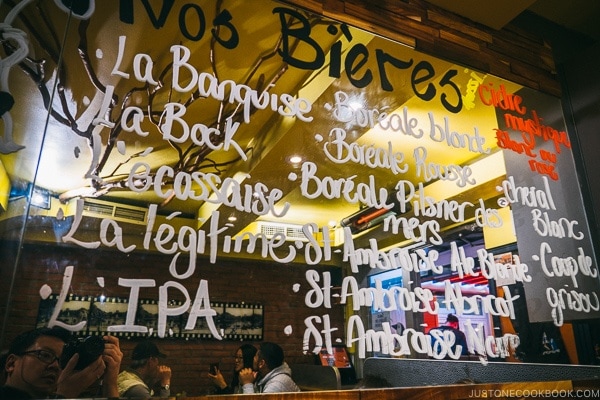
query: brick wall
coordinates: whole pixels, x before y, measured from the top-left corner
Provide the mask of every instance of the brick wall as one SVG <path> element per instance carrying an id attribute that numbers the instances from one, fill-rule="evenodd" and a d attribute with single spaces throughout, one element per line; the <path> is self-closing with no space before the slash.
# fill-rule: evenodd
<path id="1" fill-rule="evenodd" d="M 129 298 L 129 289 L 117 286 L 117 278 L 155 279 L 156 288 L 141 288 L 140 299 L 158 299 L 158 287 L 168 281 L 177 281 L 168 272 L 170 257 L 157 254 L 123 254 L 100 250 L 75 249 L 45 245 L 25 245 L 22 250 L 22 258 L 16 277 L 13 297 L 10 305 L 5 343 L 8 344 L 14 335 L 35 326 L 40 299 L 39 290 L 46 283 L 57 293 L 61 286 L 65 267 L 71 265 L 75 267 L 70 293 L 82 296 L 97 296 L 101 294 L 114 297 Z M 329 314 L 333 325 L 339 327 L 339 335 L 343 335 L 343 309 L 339 306 L 332 310 L 310 309 L 304 305 L 304 296 L 308 286 L 305 282 L 306 266 L 281 265 L 246 261 L 242 263 L 222 262 L 212 265 L 204 260 L 198 260 L 196 271 L 192 277 L 180 281 L 184 285 L 193 301 L 200 279 L 208 280 L 211 301 L 259 303 L 264 306 L 264 323 L 263 340 L 279 343 L 284 349 L 289 363 L 311 363 L 313 358 L 302 353 L 302 341 L 305 327 L 303 321 L 307 316 Z M 211 387 L 207 374 L 209 363 L 220 360 L 223 372 L 229 381 L 233 365 L 233 355 L 241 341 L 187 339 L 157 339 L 159 346 L 168 356 L 166 362 L 173 370 L 172 386 L 175 394 L 184 391 L 189 395 L 209 394 Z M 136 339 L 121 338 L 122 348 L 127 358 L 130 354 Z M 2 268 L 2 280 L 0 290 L 7 294 L 9 280 L 8 268 Z M 105 289 L 100 288 L 95 279 L 100 276 L 105 279 Z M 301 290 L 295 294 L 292 287 L 295 282 L 301 284 Z M 293 331 L 288 337 L 283 331 L 289 324 Z M 183 300 L 181 296 L 172 296 L 176 300 Z"/>

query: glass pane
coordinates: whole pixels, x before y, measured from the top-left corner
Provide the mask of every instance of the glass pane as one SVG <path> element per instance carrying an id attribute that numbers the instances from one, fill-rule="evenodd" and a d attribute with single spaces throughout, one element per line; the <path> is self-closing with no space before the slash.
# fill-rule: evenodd
<path id="1" fill-rule="evenodd" d="M 133 1 L 78 2 L 71 13 L 61 1 L 2 3 L 0 16 L 10 29 L 3 30 L 2 77 L 3 110 L 0 154 L 0 230 L 2 345 L 4 349 L 19 332 L 39 326 L 63 326 L 83 337 L 108 333 L 119 336 L 126 358 L 140 338 L 150 337 L 169 353 L 177 391 L 193 395 L 209 393 L 208 365 L 219 360 L 221 371 L 231 371 L 240 341 L 257 344 L 264 340 L 281 344 L 289 364 L 322 363 L 330 354 L 349 354 L 359 376 L 363 360 L 369 356 L 551 363 L 580 363 L 578 354 L 597 351 L 600 283 L 568 136 L 558 99 L 462 65 L 457 65 L 347 25 L 267 0 L 239 1 L 138 2 Z M 456 315 L 466 339 L 466 353 L 452 345 L 456 337 L 430 331 L 446 323 L 449 314 Z"/>

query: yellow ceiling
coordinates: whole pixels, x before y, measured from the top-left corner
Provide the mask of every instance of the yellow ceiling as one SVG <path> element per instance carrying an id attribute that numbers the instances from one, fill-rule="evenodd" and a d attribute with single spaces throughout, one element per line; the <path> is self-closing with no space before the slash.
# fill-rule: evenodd
<path id="1" fill-rule="evenodd" d="M 179 212 L 205 221 L 211 211 L 219 209 L 224 216 L 236 216 L 235 229 L 241 231 L 257 220 L 297 224 L 313 222 L 320 226 L 337 223 L 364 205 L 342 199 L 308 198 L 301 193 L 299 177 L 303 170 L 290 162 L 290 156 L 297 155 L 319 166 L 319 175 L 339 179 L 353 177 L 356 182 L 368 182 L 371 176 L 379 187 L 391 190 L 399 180 L 428 184 L 435 182 L 418 173 L 413 157 L 419 149 L 427 149 L 427 161 L 440 166 L 454 165 L 467 166 L 485 158 L 473 152 L 449 147 L 446 143 L 423 138 L 383 129 L 378 123 L 368 127 L 358 121 L 342 123 L 333 120 L 332 114 L 336 93 L 341 91 L 361 101 L 363 109 L 356 114 L 386 112 L 397 117 L 418 120 L 421 129 L 431 123 L 431 118 L 460 135 L 482 135 L 491 155 L 496 147 L 494 128 L 498 126 L 494 108 L 480 104 L 454 115 L 444 109 L 439 101 L 424 101 L 415 96 L 408 71 L 388 68 L 389 77 L 395 86 L 392 92 L 381 91 L 378 78 L 364 89 L 355 88 L 344 75 L 337 80 L 328 76 L 329 63 L 315 72 L 288 67 L 275 52 L 280 44 L 280 26 L 270 10 L 278 3 L 225 1 L 224 5 L 239 22 L 240 44 L 235 50 L 223 50 L 206 39 L 195 42 L 183 38 L 177 23 L 171 23 L 158 30 L 154 28 L 141 7 L 136 10 L 136 25 L 120 23 L 116 7 L 98 7 L 87 28 L 86 41 L 80 35 L 81 21 L 70 20 L 64 47 L 41 40 L 50 28 L 33 9 L 26 9 L 25 15 L 41 32 L 31 35 L 31 59 L 46 59 L 47 86 L 51 88 L 56 79 L 50 53 L 63 53 L 62 92 L 54 92 L 53 108 L 63 117 L 69 111 L 76 123 L 76 129 L 45 113 L 40 92 L 31 78 L 18 68 L 11 70 L 10 83 L 18 105 L 11 112 L 14 123 L 14 140 L 26 148 L 0 157 L 14 183 L 35 180 L 35 184 L 65 201 L 74 201 L 81 193 L 112 202 L 142 206 L 161 204 L 161 213 Z M 236 149 L 211 151 L 190 142 L 180 143 L 163 141 L 159 130 L 160 114 L 168 101 L 188 105 L 184 119 L 188 125 L 198 124 L 223 128 L 226 117 L 236 111 L 234 106 L 173 91 L 171 87 L 172 73 L 170 48 L 181 44 L 191 50 L 190 63 L 199 71 L 209 71 L 220 77 L 258 89 L 272 83 L 272 92 L 296 94 L 312 101 L 311 124 L 288 117 L 279 117 L 269 110 L 254 110 L 248 123 L 241 123 L 235 134 L 235 141 L 248 157 L 245 161 Z M 125 187 L 126 177 L 135 162 L 146 162 L 154 169 L 167 165 L 188 172 L 197 171 L 218 173 L 221 178 L 235 177 L 236 181 L 254 185 L 259 182 L 284 192 L 279 207 L 286 201 L 292 206 L 285 217 L 262 216 L 236 211 L 229 207 L 201 202 L 159 198 L 150 191 L 135 193 Z M 517 92 L 521 87 L 423 54 L 385 39 L 352 29 L 353 39 L 349 44 L 337 33 L 333 35 L 327 31 L 330 21 L 314 20 L 313 35 L 323 48 L 329 50 L 336 40 L 344 42 L 344 55 L 359 42 L 371 55 L 378 49 L 402 59 L 429 63 L 435 71 L 434 83 L 452 68 L 459 72 L 455 80 L 464 94 L 474 73 L 486 82 L 505 83 L 509 92 Z M 324 149 L 333 129 L 343 129 L 359 148 L 392 148 L 403 153 L 409 170 L 400 176 L 385 168 L 371 168 L 352 162 L 337 164 L 326 159 Z M 115 106 L 109 118 L 118 122 L 123 108 L 134 105 L 154 113 L 152 124 L 147 117 L 141 127 L 150 133 L 146 137 L 101 126 L 89 127 L 102 104 L 104 90 L 109 85 L 114 86 Z M 137 55 L 147 55 L 146 60 L 152 60 L 154 77 L 162 76 L 163 86 L 147 88 L 133 77 L 132 64 Z M 48 5 L 48 19 L 53 26 L 52 37 L 62 37 L 67 15 Z M 114 73 L 119 51 L 119 36 L 125 37 L 120 70 L 131 74 L 128 79 Z M 295 54 L 298 58 L 310 58 L 311 47 L 299 45 Z M 364 67 L 377 72 L 376 59 L 372 55 Z M 102 183 L 92 188 L 90 174 L 97 173 Z M 499 175 L 497 169 L 481 181 L 491 181 Z M 21 19 L 16 24 L 27 31 Z M 85 70 L 86 56 L 91 69 Z M 493 188 L 486 196 L 496 196 Z"/>

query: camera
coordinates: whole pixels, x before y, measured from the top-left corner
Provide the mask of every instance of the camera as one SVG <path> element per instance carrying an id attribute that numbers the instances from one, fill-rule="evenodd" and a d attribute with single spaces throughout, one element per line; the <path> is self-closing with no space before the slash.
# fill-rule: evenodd
<path id="1" fill-rule="evenodd" d="M 102 336 L 91 336 L 84 338 L 78 338 L 67 343 L 64 347 L 60 362 L 63 369 L 74 354 L 79 354 L 78 362 L 75 368 L 77 370 L 82 370 L 96 360 L 100 356 L 101 356 L 104 350 L 104 342 Z"/>
<path id="2" fill-rule="evenodd" d="M 210 374 L 215 375 L 216 375 L 219 369 L 219 363 L 217 362 L 215 363 L 211 363 L 209 369 Z"/>

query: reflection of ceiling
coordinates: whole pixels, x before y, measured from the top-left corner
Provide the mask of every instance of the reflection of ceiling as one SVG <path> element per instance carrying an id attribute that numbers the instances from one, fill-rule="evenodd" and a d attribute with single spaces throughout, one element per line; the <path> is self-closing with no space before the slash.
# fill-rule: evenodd
<path id="1" fill-rule="evenodd" d="M 451 165 L 465 167 L 477 165 L 486 158 L 474 151 L 449 147 L 444 140 L 436 141 L 427 138 L 432 123 L 459 136 L 479 134 L 493 153 L 496 145 L 494 127 L 498 126 L 494 108 L 481 105 L 461 112 L 460 118 L 444 109 L 439 101 L 423 101 L 415 95 L 406 71 L 390 68 L 388 78 L 396 84 L 394 92 L 380 91 L 375 83 L 361 90 L 351 85 L 347 78 L 332 79 L 327 76 L 327 66 L 315 73 L 288 67 L 274 52 L 279 43 L 279 30 L 268 10 L 256 11 L 263 4 L 270 8 L 277 3 L 224 1 L 232 15 L 252 16 L 251 21 L 239 26 L 243 33 L 239 48 L 227 51 L 212 49 L 208 40 L 182 43 L 192 49 L 190 63 L 199 71 L 211 71 L 221 78 L 262 90 L 272 84 L 271 92 L 296 94 L 311 101 L 313 122 L 305 123 L 289 117 L 279 117 L 269 110 L 253 110 L 248 123 L 244 123 L 235 105 L 173 91 L 168 83 L 172 78 L 170 45 L 182 42 L 175 23 L 156 33 L 151 25 L 124 26 L 110 7 L 98 9 L 87 28 L 86 54 L 97 81 L 114 86 L 117 103 L 111 114 L 112 121 L 120 121 L 122 107 L 134 105 L 151 112 L 153 121 L 146 117 L 140 127 L 150 134 L 144 137 L 117 129 L 88 126 L 102 103 L 102 90 L 90 79 L 78 52 L 78 39 L 83 39 L 78 22 L 70 25 L 65 54 L 64 106 L 55 98 L 54 108 L 64 114 L 71 109 L 76 129 L 55 117 L 49 119 L 39 166 L 36 162 L 47 121 L 40 94 L 29 76 L 14 70 L 11 80 L 19 107 L 14 107 L 15 141 L 25 145 L 26 149 L 1 157 L 14 182 L 36 180 L 36 185 L 60 197 L 66 202 L 85 196 L 115 203 L 146 207 L 150 204 L 161 204 L 160 212 L 164 215 L 178 211 L 205 224 L 211 211 L 219 210 L 223 219 L 235 216 L 238 220 L 230 222 L 238 232 L 259 221 L 295 225 L 313 222 L 320 226 L 332 224 L 339 228 L 340 221 L 366 204 L 322 195 L 312 199 L 302 195 L 300 187 L 302 172 L 300 165 L 291 163 L 290 156 L 297 155 L 317 165 L 319 178 L 330 177 L 331 181 L 375 182 L 376 187 L 392 191 L 399 180 L 416 185 L 421 181 L 433 191 L 435 180 L 417 168 L 413 159 L 426 148 L 429 172 Z M 270 189 L 282 190 L 281 210 L 285 201 L 292 205 L 283 218 L 238 211 L 233 207 L 209 202 L 159 198 L 150 191 L 135 193 L 126 186 L 126 176 L 136 162 L 145 162 L 155 171 L 166 164 L 184 175 L 196 172 L 210 173 L 235 180 L 240 186 L 264 184 Z M 225 129 L 227 115 L 241 124 L 235 134 L 235 145 L 228 150 L 212 150 L 194 143 L 163 140 L 157 126 L 161 124 L 160 115 L 168 101 L 186 105 L 185 124 L 202 124 L 204 128 Z M 370 168 L 358 162 L 335 163 L 326 157 L 324 151 L 334 129 L 343 130 L 356 149 L 366 151 L 371 148 L 402 152 L 408 165 L 407 172 L 397 174 L 386 168 Z M 420 139 L 400 130 L 384 129 L 379 125 L 365 126 L 358 121 L 337 122 L 332 116 L 335 98 L 341 90 L 364 107 L 354 115 L 384 112 L 417 121 L 426 134 Z M 429 63 L 435 72 L 432 81 L 437 81 L 451 69 L 459 71 L 455 80 L 460 88 L 468 87 L 472 71 L 413 51 L 381 38 L 355 31 L 353 44 L 362 43 L 371 55 L 378 49 L 403 59 Z M 154 63 L 154 70 L 163 73 L 164 86 L 143 88 L 143 83 L 110 74 L 119 50 L 118 34 L 127 37 L 126 48 L 121 65 L 123 71 L 131 72 L 131 64 L 136 54 L 147 54 Z M 491 200 L 497 195 L 496 187 L 503 174 L 503 167 L 490 172 L 483 168 L 477 170 L 480 185 L 457 190 L 455 182 L 435 195 L 435 201 L 447 198 L 459 201 Z M 316 20 L 313 28 L 320 44 L 328 51 L 337 38 L 326 30 L 328 25 Z M 66 18 L 54 9 L 49 18 L 59 26 Z M 48 57 L 42 42 L 33 48 L 38 58 Z M 386 233 L 379 231 L 381 245 L 394 246 L 394 239 L 385 238 Z M 100 176 L 99 182 L 91 186 L 85 171 Z M 501 81 L 493 77 L 481 75 L 481 79 L 498 87 Z M 45 26 L 34 13 L 30 13 L 31 26 Z M 375 57 L 371 57 L 365 67 L 377 72 Z M 509 93 L 518 92 L 519 86 L 504 82 Z M 310 51 L 300 44 L 295 50 L 298 57 Z M 50 59 L 46 67 L 50 70 L 54 66 Z M 97 160 L 93 160 L 94 148 L 98 151 Z M 31 35 L 33 42 L 43 36 Z M 161 190 L 172 189 L 168 183 Z"/>
<path id="2" fill-rule="evenodd" d="M 588 36 L 596 41 L 600 41 L 600 25 L 598 21 L 600 14 L 600 2 L 587 0 L 574 0 L 570 1 L 556 0 L 507 0 L 486 2 L 484 6 L 480 0 L 464 0 L 460 1 L 448 0 L 427 0 L 428 2 L 495 29 L 501 29 L 507 24 L 524 11 L 529 11 L 570 30 Z"/>
<path id="3" fill-rule="evenodd" d="M 486 2 L 484 6 L 481 1 L 475 0 L 456 1 L 450 0 L 428 0 L 428 2 L 436 5 L 460 15 L 464 16 L 474 21 L 499 30 L 534 2 L 536 0 L 510 0 Z"/>

